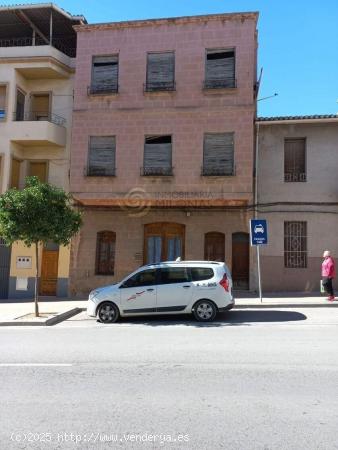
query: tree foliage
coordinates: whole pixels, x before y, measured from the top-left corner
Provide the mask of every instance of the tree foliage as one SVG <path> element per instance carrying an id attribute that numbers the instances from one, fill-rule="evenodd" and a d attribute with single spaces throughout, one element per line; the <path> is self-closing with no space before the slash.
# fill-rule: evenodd
<path id="1" fill-rule="evenodd" d="M 81 214 L 73 209 L 71 205 L 71 196 L 62 189 L 58 188 L 47 183 L 40 182 L 37 177 L 28 177 L 26 180 L 26 187 L 22 190 L 10 189 L 0 197 L 0 235 L 6 242 L 9 245 L 16 241 L 22 241 L 28 246 L 41 242 L 45 243 L 52 241 L 60 245 L 68 245 L 73 235 L 79 231 L 81 224 Z"/>

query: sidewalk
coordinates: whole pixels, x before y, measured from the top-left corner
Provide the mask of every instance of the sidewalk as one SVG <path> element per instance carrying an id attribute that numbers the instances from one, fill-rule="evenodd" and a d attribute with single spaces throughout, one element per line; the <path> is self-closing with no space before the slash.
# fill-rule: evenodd
<path id="1" fill-rule="evenodd" d="M 24 301 L 17 302 L 6 300 L 2 302 L 0 299 L 0 326 L 19 325 L 42 325 L 44 326 L 53 325 L 70 317 L 77 314 L 86 308 L 86 301 L 80 300 L 63 299 L 59 300 L 39 301 L 39 306 L 40 318 L 34 318 L 34 301 L 26 299 Z"/>
<path id="2" fill-rule="evenodd" d="M 301 293 L 302 294 L 296 293 L 291 294 L 287 293 L 270 293 L 263 295 L 262 302 L 260 300 L 257 296 L 253 295 L 249 297 L 242 296 L 243 293 L 238 293 L 235 299 L 236 308 L 284 308 L 313 307 L 338 307 L 338 296 L 334 302 L 329 302 L 324 295 L 313 295 Z"/>

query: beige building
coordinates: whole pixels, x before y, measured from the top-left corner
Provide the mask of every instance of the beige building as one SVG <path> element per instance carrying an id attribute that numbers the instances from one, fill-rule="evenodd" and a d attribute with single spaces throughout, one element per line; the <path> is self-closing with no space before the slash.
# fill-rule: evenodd
<path id="1" fill-rule="evenodd" d="M 338 257 L 338 184 L 337 179 L 338 157 L 338 115 L 319 116 L 261 118 L 257 121 L 258 139 L 258 188 L 259 218 L 266 218 L 268 222 L 269 244 L 261 248 L 262 276 L 263 289 L 267 291 L 319 291 L 320 274 L 323 249 L 330 249 L 334 256 Z"/>
<path id="2" fill-rule="evenodd" d="M 83 16 L 72 16 L 51 3 L 39 5 L 17 5 L 9 7 L 0 7 L 0 23 L 7 26 L 0 26 L 0 192 L 4 192 L 9 188 L 23 188 L 26 176 L 34 175 L 43 180 L 69 191 L 69 169 L 73 96 L 73 84 L 75 68 L 76 36 L 72 26 L 85 23 Z M 19 243 L 13 245 L 11 250 L 5 247 L 3 241 L 0 241 L 0 298 L 13 298 L 28 297 L 32 295 L 34 286 L 34 252 Z M 41 268 L 41 295 L 67 296 L 69 261 L 69 249 L 59 248 L 52 244 L 48 248 L 40 249 L 42 261 Z"/>

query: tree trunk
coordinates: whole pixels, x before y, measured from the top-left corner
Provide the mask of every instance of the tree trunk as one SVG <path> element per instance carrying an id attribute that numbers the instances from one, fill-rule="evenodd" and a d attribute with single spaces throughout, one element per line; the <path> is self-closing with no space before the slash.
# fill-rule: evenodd
<path id="1" fill-rule="evenodd" d="M 35 294 L 34 298 L 35 306 L 35 317 L 39 317 L 38 295 L 39 289 L 39 273 L 38 268 L 39 270 L 38 257 L 38 242 L 35 243 L 36 257 L 36 268 L 35 287 Z"/>

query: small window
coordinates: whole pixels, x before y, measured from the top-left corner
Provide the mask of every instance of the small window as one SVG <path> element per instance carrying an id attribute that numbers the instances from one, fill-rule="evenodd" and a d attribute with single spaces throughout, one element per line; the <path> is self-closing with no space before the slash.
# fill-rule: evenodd
<path id="1" fill-rule="evenodd" d="M 286 268 L 307 268 L 307 223 L 304 221 L 285 221 L 284 224 L 284 262 Z"/>
<path id="2" fill-rule="evenodd" d="M 0 121 L 6 119 L 6 111 L 7 93 L 7 86 L 5 85 L 0 85 Z"/>
<path id="3" fill-rule="evenodd" d="M 149 136 L 145 138 L 144 159 L 144 166 L 141 173 L 146 176 L 172 176 L 172 138 L 169 134 L 164 136 Z"/>
<path id="4" fill-rule="evenodd" d="M 234 165 L 234 133 L 208 133 L 204 135 L 204 146 L 203 161 L 202 176 L 231 176 L 235 174 Z"/>
<path id="5" fill-rule="evenodd" d="M 87 176 L 115 176 L 115 151 L 116 145 L 114 136 L 90 136 L 88 165 Z"/>
<path id="6" fill-rule="evenodd" d="M 92 77 L 90 91 L 91 94 L 105 94 L 114 93 L 118 92 L 118 55 L 114 55 L 110 56 L 94 56 L 92 63 Z"/>
<path id="7" fill-rule="evenodd" d="M 146 87 L 146 91 L 158 91 L 165 90 L 163 91 L 171 90 L 175 90 L 175 56 L 174 52 L 167 52 L 163 53 L 147 53 L 147 70 Z"/>
<path id="8" fill-rule="evenodd" d="M 180 283 L 189 282 L 190 280 L 188 269 L 183 267 L 171 267 L 167 268 L 161 268 L 160 271 L 160 284 L 169 284 Z"/>
<path id="9" fill-rule="evenodd" d="M 108 231 L 105 231 L 97 233 L 96 263 L 96 275 L 114 275 L 115 254 L 116 234 L 115 232 Z"/>
<path id="10" fill-rule="evenodd" d="M 302 138 L 298 138 L 296 139 L 285 139 L 284 144 L 284 182 L 306 182 L 306 139 Z"/>
<path id="11" fill-rule="evenodd" d="M 235 72 L 235 53 L 234 49 L 222 50 L 207 50 L 206 55 L 205 84 L 205 88 L 209 89 L 220 88 L 232 88 L 236 87 Z"/>
<path id="12" fill-rule="evenodd" d="M 210 279 L 214 277 L 214 273 L 212 269 L 210 268 L 196 267 L 190 268 L 191 272 L 192 281 L 201 281 Z"/>
<path id="13" fill-rule="evenodd" d="M 151 286 L 156 284 L 156 269 L 148 269 L 150 270 L 145 270 L 137 273 L 124 282 L 122 286 L 120 287 L 125 288 L 138 287 L 147 286 Z"/>

